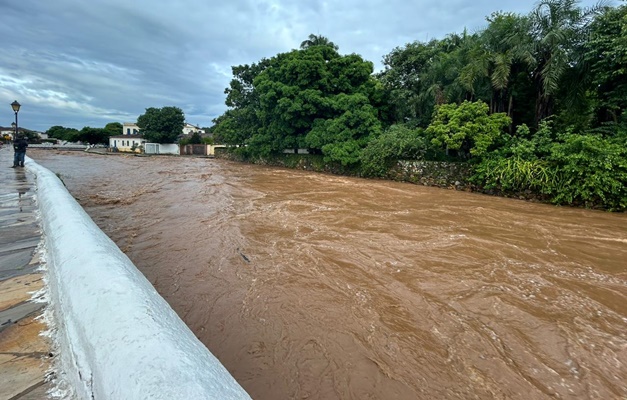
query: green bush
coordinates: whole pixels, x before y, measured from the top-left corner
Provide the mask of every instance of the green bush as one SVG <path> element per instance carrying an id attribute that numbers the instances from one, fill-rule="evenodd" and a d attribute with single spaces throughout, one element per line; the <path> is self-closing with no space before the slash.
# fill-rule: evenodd
<path id="1" fill-rule="evenodd" d="M 504 113 L 497 113 L 489 114 L 489 106 L 481 101 L 473 102 L 465 101 L 459 105 L 455 104 L 444 104 L 436 107 L 433 120 L 425 132 L 434 138 L 430 141 L 437 146 L 456 151 L 459 157 L 463 159 L 474 157 L 483 157 L 503 140 L 502 136 L 504 131 L 511 123 L 511 119 Z"/>
<path id="2" fill-rule="evenodd" d="M 483 160 L 473 168 L 474 173 L 470 180 L 488 189 L 497 189 L 506 192 L 515 192 L 527 190 L 531 190 L 538 193 L 544 193 L 552 187 L 559 178 L 555 170 L 549 162 L 537 159 L 531 160 L 522 159 L 519 155 L 506 158 L 500 157 L 491 158 Z"/>
<path id="3" fill-rule="evenodd" d="M 592 135 L 571 134 L 565 137 L 563 142 L 554 144 L 549 159 L 554 165 L 558 178 L 550 190 L 554 203 L 580 204 L 587 206 L 600 206 L 612 210 L 625 210 L 627 206 L 627 149 L 624 144 L 616 143 L 611 140 Z"/>
<path id="4" fill-rule="evenodd" d="M 421 129 L 411 129 L 403 125 L 393 125 L 382 134 L 370 140 L 367 145 L 360 154 L 361 168 L 363 176 L 372 176 L 383 177 L 396 162 L 401 159 L 412 160 L 423 158 L 426 151 L 426 142 Z"/>
<path id="5" fill-rule="evenodd" d="M 554 204 L 571 204 L 589 207 L 599 207 L 615 211 L 627 209 L 627 138 L 620 134 L 606 139 L 598 135 L 566 133 L 555 135 L 549 123 L 543 123 L 533 137 L 527 139 L 527 127 L 519 127 L 516 137 L 510 138 L 504 147 L 490 156 L 482 159 L 473 168 L 472 182 L 487 189 L 496 189 L 505 192 L 517 192 L 529 190 L 536 194 L 547 195 Z"/>

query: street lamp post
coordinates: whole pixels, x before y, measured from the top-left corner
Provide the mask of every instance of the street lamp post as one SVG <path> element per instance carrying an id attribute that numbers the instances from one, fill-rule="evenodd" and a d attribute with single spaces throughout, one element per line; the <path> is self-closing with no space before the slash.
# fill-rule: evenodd
<path id="1" fill-rule="evenodd" d="M 18 132 L 18 113 L 20 109 L 21 105 L 15 100 L 12 104 L 11 102 L 11 106 L 15 114 L 15 131 L 14 140 L 17 140 Z"/>

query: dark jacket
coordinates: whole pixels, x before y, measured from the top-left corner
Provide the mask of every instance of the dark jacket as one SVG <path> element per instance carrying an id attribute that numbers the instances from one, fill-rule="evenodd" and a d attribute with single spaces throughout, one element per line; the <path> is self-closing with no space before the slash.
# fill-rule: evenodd
<path id="1" fill-rule="evenodd" d="M 13 145 L 15 152 L 26 152 L 26 149 L 28 145 L 28 143 L 25 139 L 21 138 L 23 139 L 18 139 L 15 141 Z"/>

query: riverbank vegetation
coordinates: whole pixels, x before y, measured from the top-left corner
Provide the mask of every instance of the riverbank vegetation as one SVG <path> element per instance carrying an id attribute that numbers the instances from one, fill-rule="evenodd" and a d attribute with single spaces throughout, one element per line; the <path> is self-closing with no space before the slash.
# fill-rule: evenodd
<path id="1" fill-rule="evenodd" d="M 373 64 L 356 54 L 342 55 L 335 44 L 325 37 L 312 35 L 297 49 L 252 64 L 232 67 L 234 77 L 226 91 L 228 111 L 214 120 L 213 132 L 216 141 L 239 146 L 236 151 L 245 157 L 256 158 L 279 156 L 287 149 L 308 149 L 309 154 L 322 155 L 324 162 L 339 164 L 363 176 L 382 177 L 399 160 L 426 160 L 464 162 L 472 166 L 475 187 L 504 193 L 529 192 L 557 204 L 570 204 L 618 210 L 627 208 L 627 89 L 627 6 L 582 8 L 573 0 L 542 0 L 526 15 L 497 12 L 488 17 L 486 26 L 476 33 L 462 32 L 426 42 L 417 41 L 397 47 L 383 58 L 383 71 L 375 73 Z"/>
<path id="2" fill-rule="evenodd" d="M 61 126 L 53 126 L 47 130 L 49 138 L 61 140 L 69 142 L 80 142 L 92 144 L 107 144 L 110 136 L 118 135 L 122 134 L 123 125 L 118 122 L 107 123 L 104 128 L 97 128 L 86 126 L 80 130 Z"/>

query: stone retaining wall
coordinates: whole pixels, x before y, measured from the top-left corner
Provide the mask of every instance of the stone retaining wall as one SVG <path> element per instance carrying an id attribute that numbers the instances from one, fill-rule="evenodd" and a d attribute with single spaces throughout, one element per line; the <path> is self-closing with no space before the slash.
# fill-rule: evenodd
<path id="1" fill-rule="evenodd" d="M 427 186 L 432 186 L 462 190 L 470 189 L 470 185 L 468 181 L 470 174 L 470 166 L 466 163 L 441 162 L 431 161 L 399 161 L 388 173 L 387 178 L 396 181 L 404 181 Z"/>
<path id="2" fill-rule="evenodd" d="M 469 164 L 463 163 L 428 161 L 399 161 L 387 174 L 386 179 L 405 182 L 409 182 L 426 186 L 432 186 L 460 190 L 472 190 L 473 186 L 468 182 L 471 173 Z M 243 162 L 249 162 L 262 165 L 267 165 L 343 175 L 359 176 L 358 170 L 331 163 L 323 163 L 322 156 L 300 155 L 291 154 L 253 160 L 247 160 L 233 153 L 225 152 L 218 157 Z"/>

